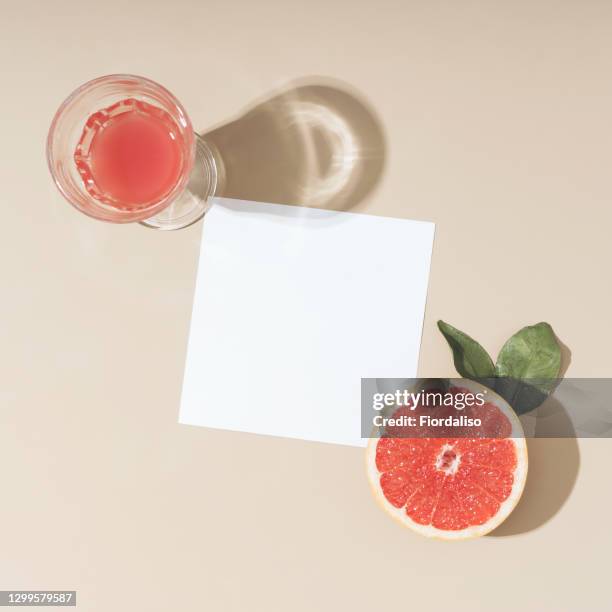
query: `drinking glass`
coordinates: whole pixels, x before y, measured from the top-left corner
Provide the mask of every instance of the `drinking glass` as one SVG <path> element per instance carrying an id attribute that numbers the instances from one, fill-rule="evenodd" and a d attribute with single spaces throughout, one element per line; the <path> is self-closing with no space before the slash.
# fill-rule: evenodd
<path id="1" fill-rule="evenodd" d="M 217 180 L 217 167 L 211 150 L 203 139 L 195 133 L 190 119 L 182 105 L 171 92 L 152 80 L 134 75 L 118 74 L 100 77 L 84 84 L 74 91 L 60 106 L 53 119 L 48 135 L 46 152 L 49 169 L 56 185 L 66 200 L 80 211 L 96 219 L 117 223 L 138 222 L 152 228 L 166 230 L 179 229 L 190 225 L 199 220 L 205 213 L 215 192 Z M 163 196 L 155 200 L 132 206 L 120 206 L 97 198 L 89 193 L 77 168 L 74 156 L 88 118 L 94 113 L 128 98 L 134 99 L 162 109 L 168 114 L 176 125 L 182 150 L 182 163 L 176 182 Z"/>

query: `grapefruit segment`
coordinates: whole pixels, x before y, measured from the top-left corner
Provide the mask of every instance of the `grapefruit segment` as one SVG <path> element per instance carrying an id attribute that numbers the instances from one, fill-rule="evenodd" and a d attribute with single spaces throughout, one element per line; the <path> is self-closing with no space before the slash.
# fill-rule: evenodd
<path id="1" fill-rule="evenodd" d="M 496 438 L 402 437 L 399 430 L 386 431 L 389 437 L 370 438 L 366 456 L 368 476 L 375 497 L 385 510 L 404 525 L 426 536 L 447 539 L 462 539 L 484 535 L 499 525 L 512 512 L 522 493 L 527 475 L 527 449 L 520 421 L 507 402 L 490 390 L 486 390 L 487 403 L 477 409 L 483 417 L 483 429 L 488 433 L 495 431 Z M 461 386 L 475 393 L 485 391 L 484 387 L 472 381 L 461 381 Z"/>

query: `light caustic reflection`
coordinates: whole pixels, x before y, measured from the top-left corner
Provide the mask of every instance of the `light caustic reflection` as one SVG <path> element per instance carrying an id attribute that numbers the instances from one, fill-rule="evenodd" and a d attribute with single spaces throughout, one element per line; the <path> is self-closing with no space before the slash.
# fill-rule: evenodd
<path id="1" fill-rule="evenodd" d="M 220 176 L 218 194 L 229 198 L 339 210 L 349 210 L 360 204 L 374 189 L 382 174 L 385 156 L 385 139 L 380 122 L 368 105 L 355 95 L 338 88 L 316 85 L 292 88 L 256 105 L 235 120 L 206 133 L 204 137 L 215 152 Z"/>
<path id="2" fill-rule="evenodd" d="M 348 123 L 330 108 L 318 103 L 302 101 L 293 103 L 289 110 L 290 127 L 300 129 L 304 148 L 305 164 L 305 179 L 300 186 L 301 199 L 313 205 L 320 205 L 333 199 L 350 188 L 356 164 L 360 158 L 360 149 L 359 144 Z"/>

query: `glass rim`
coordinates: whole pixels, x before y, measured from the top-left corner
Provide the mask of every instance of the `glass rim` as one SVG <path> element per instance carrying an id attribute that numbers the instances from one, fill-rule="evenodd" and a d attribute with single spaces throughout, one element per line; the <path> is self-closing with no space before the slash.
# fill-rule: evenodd
<path id="1" fill-rule="evenodd" d="M 46 158 L 49 171 L 57 188 L 65 200 L 82 213 L 95 219 L 117 223 L 125 223 L 141 221 L 160 213 L 176 199 L 186 188 L 195 163 L 195 153 L 196 135 L 190 117 L 182 104 L 171 91 L 159 83 L 149 78 L 129 73 L 114 73 L 90 79 L 73 90 L 62 102 L 54 114 L 47 134 L 46 145 Z M 63 184 L 54 167 L 56 159 L 53 149 L 58 123 L 70 105 L 84 93 L 106 83 L 125 80 L 145 83 L 168 98 L 178 111 L 179 115 L 184 121 L 183 127 L 190 136 L 189 153 L 181 171 L 181 175 L 172 189 L 159 200 L 150 203 L 141 209 L 123 211 L 117 208 L 113 211 L 117 213 L 117 218 L 109 219 L 110 213 L 105 206 L 109 206 L 87 194 L 93 205 L 91 210 L 84 206 L 79 205 L 69 193 Z M 94 211 L 98 207 L 109 214 L 103 216 L 97 216 Z M 147 217 L 142 217 L 134 214 L 138 210 L 146 211 Z"/>

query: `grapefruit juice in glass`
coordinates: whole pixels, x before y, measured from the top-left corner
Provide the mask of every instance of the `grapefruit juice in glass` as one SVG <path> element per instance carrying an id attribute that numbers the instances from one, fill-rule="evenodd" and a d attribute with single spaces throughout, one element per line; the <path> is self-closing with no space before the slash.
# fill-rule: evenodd
<path id="1" fill-rule="evenodd" d="M 160 229 L 177 229 L 197 221 L 205 212 L 216 185 L 216 165 L 212 154 L 202 139 L 195 134 L 190 119 L 180 102 L 164 87 L 148 79 L 131 75 L 111 75 L 88 82 L 72 93 L 60 107 L 53 120 L 47 142 L 47 158 L 51 173 L 59 190 L 70 203 L 82 212 L 97 219 L 119 223 L 136 221 Z"/>

